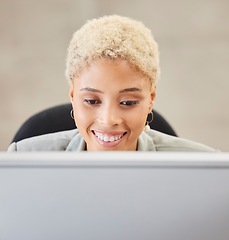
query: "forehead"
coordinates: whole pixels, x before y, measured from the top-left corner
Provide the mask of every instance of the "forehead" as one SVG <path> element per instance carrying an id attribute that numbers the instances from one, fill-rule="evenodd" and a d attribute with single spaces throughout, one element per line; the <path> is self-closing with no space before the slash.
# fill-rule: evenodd
<path id="1" fill-rule="evenodd" d="M 108 88 L 112 89 L 116 87 L 122 88 L 126 86 L 129 87 L 136 87 L 146 89 L 150 89 L 150 80 L 134 67 L 129 64 L 126 60 L 115 60 L 104 58 L 106 59 L 98 59 L 94 61 L 80 73 L 80 75 L 74 79 L 74 85 L 81 87 L 87 87 L 91 86 L 101 88 Z"/>

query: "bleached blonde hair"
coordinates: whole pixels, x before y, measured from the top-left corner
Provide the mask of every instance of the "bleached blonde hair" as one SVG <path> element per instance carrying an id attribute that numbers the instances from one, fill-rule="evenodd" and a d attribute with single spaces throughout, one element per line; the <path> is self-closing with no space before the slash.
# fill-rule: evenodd
<path id="1" fill-rule="evenodd" d="M 76 76 L 79 76 L 80 72 L 86 67 L 90 66 L 93 61 L 102 58 L 107 58 L 117 60 L 122 59 L 127 61 L 134 68 L 145 76 L 149 78 L 152 89 L 156 84 L 160 73 L 159 62 L 159 56 L 158 47 L 149 29 L 144 26 L 141 22 L 125 17 L 114 15 L 106 16 L 88 21 L 85 25 L 75 32 L 69 45 L 66 64 L 66 77 L 70 83 Z"/>

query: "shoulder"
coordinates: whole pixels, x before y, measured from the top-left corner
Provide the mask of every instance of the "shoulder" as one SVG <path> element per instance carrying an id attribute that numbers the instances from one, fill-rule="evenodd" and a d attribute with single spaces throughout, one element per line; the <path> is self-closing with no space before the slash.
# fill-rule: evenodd
<path id="1" fill-rule="evenodd" d="M 82 141 L 82 138 L 77 129 L 73 130 L 65 131 L 48 134 L 38 136 L 25 139 L 15 143 L 15 142 L 10 145 L 8 149 L 8 151 L 66 151 L 69 145 L 72 141 L 74 138 L 75 143 Z"/>
<path id="2" fill-rule="evenodd" d="M 216 151 L 216 150 L 203 144 L 192 141 L 185 139 L 164 134 L 154 130 L 150 130 L 148 133 L 144 132 L 140 135 L 139 144 L 140 150 L 144 149 L 146 151 L 179 151 L 196 152 L 200 151 L 207 152 Z"/>

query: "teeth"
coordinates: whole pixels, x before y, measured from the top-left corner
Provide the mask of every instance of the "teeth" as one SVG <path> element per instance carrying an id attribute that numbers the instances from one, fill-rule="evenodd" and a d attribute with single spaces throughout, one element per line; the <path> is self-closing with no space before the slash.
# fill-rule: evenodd
<path id="1" fill-rule="evenodd" d="M 104 140 L 103 136 L 101 135 L 103 134 L 98 134 L 98 138 L 101 138 L 99 139 Z"/>
<path id="2" fill-rule="evenodd" d="M 109 140 L 109 139 L 106 135 L 104 138 L 105 143 L 106 142 L 110 141 Z"/>
<path id="3" fill-rule="evenodd" d="M 123 135 L 117 136 L 110 136 L 112 137 L 105 136 L 100 133 L 94 131 L 95 135 L 100 139 L 106 142 L 111 142 L 119 140 Z"/>

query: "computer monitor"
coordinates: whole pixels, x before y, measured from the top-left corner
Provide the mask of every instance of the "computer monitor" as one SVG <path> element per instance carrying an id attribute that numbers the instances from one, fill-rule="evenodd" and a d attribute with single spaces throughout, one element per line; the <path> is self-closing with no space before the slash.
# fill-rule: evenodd
<path id="1" fill-rule="evenodd" d="M 59 240 L 155 240 L 229 240 L 229 153 L 163 153 L 141 152 L 48 152 L 44 153 L 34 152 L 32 153 L 0 153 L 0 240 L 42 240 L 46 239 Z"/>

